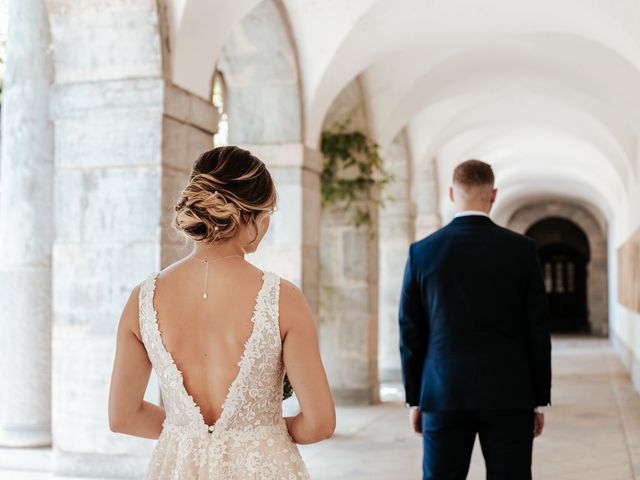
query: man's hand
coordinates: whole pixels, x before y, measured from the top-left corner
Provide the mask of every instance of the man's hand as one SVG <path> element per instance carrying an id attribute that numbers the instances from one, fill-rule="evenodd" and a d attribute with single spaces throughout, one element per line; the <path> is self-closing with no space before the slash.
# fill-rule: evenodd
<path id="1" fill-rule="evenodd" d="M 533 436 L 536 437 L 540 436 L 542 433 L 544 428 L 545 420 L 544 413 L 540 413 L 536 412 L 534 414 L 534 427 Z"/>
<path id="2" fill-rule="evenodd" d="M 413 430 L 417 435 L 422 435 L 422 413 L 419 407 L 410 407 L 410 423 Z"/>

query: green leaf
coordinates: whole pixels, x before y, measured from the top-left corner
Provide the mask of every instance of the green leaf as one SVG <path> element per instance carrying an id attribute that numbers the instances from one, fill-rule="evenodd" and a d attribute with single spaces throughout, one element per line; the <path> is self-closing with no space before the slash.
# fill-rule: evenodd
<path id="1" fill-rule="evenodd" d="M 324 206 L 341 204 L 345 211 L 349 209 L 354 201 L 368 197 L 370 189 L 375 187 L 381 190 L 394 176 L 383 169 L 383 161 L 379 154 L 378 144 L 374 142 L 364 133 L 358 130 L 348 130 L 349 121 L 342 124 L 338 124 L 330 130 L 323 131 L 321 135 L 321 149 L 324 158 L 323 169 L 320 176 L 321 182 L 321 204 Z M 353 221 L 356 226 L 370 223 L 371 219 L 368 211 L 357 207 L 353 214 Z M 347 171 L 349 177 L 340 177 Z M 382 200 L 377 200 L 378 205 L 382 205 Z"/>

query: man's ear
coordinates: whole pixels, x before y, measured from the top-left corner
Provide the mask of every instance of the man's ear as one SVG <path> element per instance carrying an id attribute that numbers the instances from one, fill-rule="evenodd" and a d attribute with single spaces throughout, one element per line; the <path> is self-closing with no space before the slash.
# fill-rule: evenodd
<path id="1" fill-rule="evenodd" d="M 495 202 L 497 195 L 497 188 L 493 188 L 491 195 L 491 203 L 493 204 Z"/>
<path id="2" fill-rule="evenodd" d="M 449 189 L 449 195 L 451 202 L 454 202 L 454 191 L 452 186 L 450 186 Z"/>

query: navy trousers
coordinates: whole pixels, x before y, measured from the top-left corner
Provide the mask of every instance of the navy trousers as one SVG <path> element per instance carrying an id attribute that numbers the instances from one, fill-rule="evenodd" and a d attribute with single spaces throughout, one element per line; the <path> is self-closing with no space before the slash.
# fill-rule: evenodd
<path id="1" fill-rule="evenodd" d="M 423 480 L 465 480 L 468 473 L 475 437 L 479 435 L 480 443 L 485 461 L 487 473 L 487 480 L 530 480 L 534 422 L 534 412 L 530 410 L 495 410 L 489 411 L 422 412 L 422 422 L 424 449 L 423 464 Z"/>

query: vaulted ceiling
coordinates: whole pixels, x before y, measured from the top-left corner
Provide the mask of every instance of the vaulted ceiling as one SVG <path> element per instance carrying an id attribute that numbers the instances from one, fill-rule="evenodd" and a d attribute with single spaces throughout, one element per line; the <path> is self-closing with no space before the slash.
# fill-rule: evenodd
<path id="1" fill-rule="evenodd" d="M 539 0 L 532 2 L 505 0 L 282 0 L 276 4 L 286 18 L 298 60 L 303 121 L 301 141 L 316 148 L 324 118 L 333 101 L 345 86 L 358 77 L 365 94 L 372 132 L 384 148 L 404 127 L 408 130 L 415 171 L 435 161 L 441 194 L 445 196 L 451 170 L 457 162 L 472 157 L 485 159 L 495 165 L 500 193 L 496 211 L 497 216 L 505 219 L 520 205 L 540 199 L 559 199 L 579 202 L 624 230 L 633 219 L 626 210 L 639 196 L 637 185 L 640 108 L 640 6 L 636 0 Z M 229 33 L 259 2 L 255 0 L 172 0 L 168 5 L 173 82 L 203 96 L 209 96 L 211 76 Z M 444 216 L 447 203 L 442 202 Z"/>

